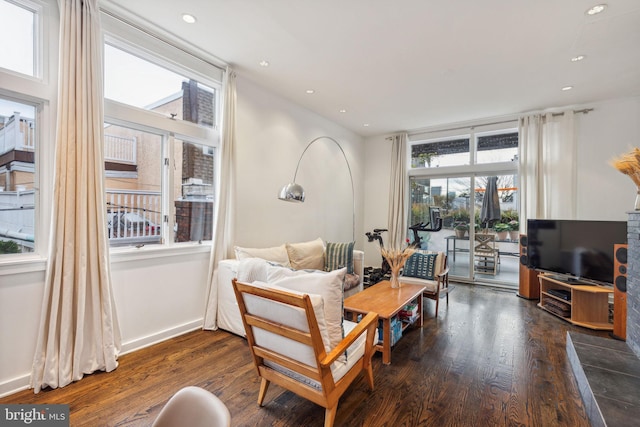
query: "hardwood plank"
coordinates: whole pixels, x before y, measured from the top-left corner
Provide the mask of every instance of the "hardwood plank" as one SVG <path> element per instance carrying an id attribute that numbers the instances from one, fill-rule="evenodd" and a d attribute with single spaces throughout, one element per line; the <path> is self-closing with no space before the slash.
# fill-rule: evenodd
<path id="1" fill-rule="evenodd" d="M 435 302 L 425 299 L 424 327 L 407 329 L 404 336 L 392 350 L 392 365 L 384 366 L 379 353 L 373 359 L 375 390 L 371 392 L 363 376 L 356 380 L 339 402 L 335 426 L 590 426 L 566 356 L 566 332 L 570 330 L 605 337 L 608 333 L 576 327 L 536 307 L 536 302 L 518 298 L 514 292 L 457 283 L 447 305 L 441 304 L 438 318 L 434 318 Z M 188 385 L 201 386 L 219 396 L 231 410 L 233 426 L 323 426 L 324 409 L 274 385 L 269 388 L 264 407 L 257 406 L 259 383 L 245 339 L 222 331 L 196 331 L 119 358 L 120 366 L 113 373 L 96 373 L 61 389 L 43 391 L 35 396 L 31 389 L 0 399 L 0 403 L 70 403 L 72 426 L 149 426 L 169 398 L 179 389 Z"/>

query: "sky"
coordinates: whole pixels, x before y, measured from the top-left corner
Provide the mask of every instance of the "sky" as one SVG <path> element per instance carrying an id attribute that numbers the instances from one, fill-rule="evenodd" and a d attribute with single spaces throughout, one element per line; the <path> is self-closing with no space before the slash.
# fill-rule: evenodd
<path id="1" fill-rule="evenodd" d="M 172 96 L 181 90 L 181 82 L 189 79 L 116 48 L 106 45 L 105 50 L 105 97 L 130 105 L 143 108 L 153 104 L 159 100 Z M 34 69 L 34 13 L 6 1 L 0 0 L 0 40 L 10 40 L 10 43 L 3 43 L 3 50 L 0 56 L 0 67 L 16 72 L 32 76 L 36 73 Z M 21 113 L 24 117 L 34 118 L 35 109 L 31 106 L 13 102 L 0 98 L 0 115 L 11 116 L 16 111 Z"/>
<path id="2" fill-rule="evenodd" d="M 9 3 L 5 1 L 0 1 L 0 40 L 9 41 L 2 44 L 2 55 L 0 55 L 0 67 L 9 69 L 23 74 L 34 75 L 33 46 L 33 33 L 34 17 L 33 13 Z M 0 115 L 5 116 L 11 116 L 16 111 L 29 118 L 34 118 L 35 108 L 31 106 L 0 99 Z"/>

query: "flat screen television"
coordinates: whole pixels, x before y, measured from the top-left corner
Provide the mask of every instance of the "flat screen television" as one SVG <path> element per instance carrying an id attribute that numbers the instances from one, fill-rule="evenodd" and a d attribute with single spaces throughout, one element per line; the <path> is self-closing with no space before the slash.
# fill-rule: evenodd
<path id="1" fill-rule="evenodd" d="M 590 281 L 602 284 L 612 285 L 614 266 L 614 244 L 623 244 L 627 242 L 627 223 L 623 221 L 607 221 L 531 219 L 527 223 L 527 262 L 529 268 L 565 275 L 568 279 Z"/>

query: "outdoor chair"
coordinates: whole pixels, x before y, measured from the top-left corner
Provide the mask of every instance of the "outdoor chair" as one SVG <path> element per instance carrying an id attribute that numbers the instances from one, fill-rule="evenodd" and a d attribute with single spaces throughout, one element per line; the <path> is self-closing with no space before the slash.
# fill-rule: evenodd
<path id="1" fill-rule="evenodd" d="M 443 252 L 438 252 L 418 250 L 406 261 L 400 281 L 402 283 L 414 284 L 424 286 L 423 296 L 435 301 L 435 316 L 438 316 L 439 301 L 441 297 L 445 297 L 448 306 L 449 284 L 449 277 L 448 256 Z"/>
<path id="2" fill-rule="evenodd" d="M 246 284 L 233 279 L 233 285 L 246 333 L 246 337 L 261 384 L 258 396 L 258 404 L 262 407 L 270 382 L 274 383 L 325 408 L 325 427 L 333 426 L 340 397 L 361 372 L 365 372 L 370 390 L 374 387 L 371 360 L 375 350 L 374 342 L 377 335 L 378 315 L 370 312 L 357 323 L 343 321 L 345 336 L 339 344 L 332 349 L 328 344 L 323 297 L 317 294 L 307 294 L 260 282 Z"/>
<path id="3" fill-rule="evenodd" d="M 475 233 L 474 260 L 474 264 L 475 272 L 482 274 L 489 274 L 496 275 L 499 262 L 499 251 L 496 245 L 496 235 L 488 233 Z"/>

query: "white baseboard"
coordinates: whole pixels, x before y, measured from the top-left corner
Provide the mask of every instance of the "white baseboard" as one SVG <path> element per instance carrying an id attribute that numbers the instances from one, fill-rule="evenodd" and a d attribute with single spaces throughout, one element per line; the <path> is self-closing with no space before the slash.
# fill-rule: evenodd
<path id="1" fill-rule="evenodd" d="M 122 344 L 121 355 L 127 354 L 187 333 L 196 330 L 201 329 L 203 324 L 203 319 L 198 319 L 193 321 L 162 331 L 140 338 Z M 30 373 L 0 383 L 0 398 L 10 395 L 29 388 L 30 380 Z"/>
<path id="2" fill-rule="evenodd" d="M 180 325 L 140 338 L 122 344 L 121 355 L 127 354 L 153 345 L 167 340 L 187 333 L 202 328 L 203 324 L 203 320 L 202 318 Z"/>
<path id="3" fill-rule="evenodd" d="M 0 383 L 0 398 L 10 395 L 29 388 L 30 380 L 30 373 L 25 374 L 25 375 Z"/>

